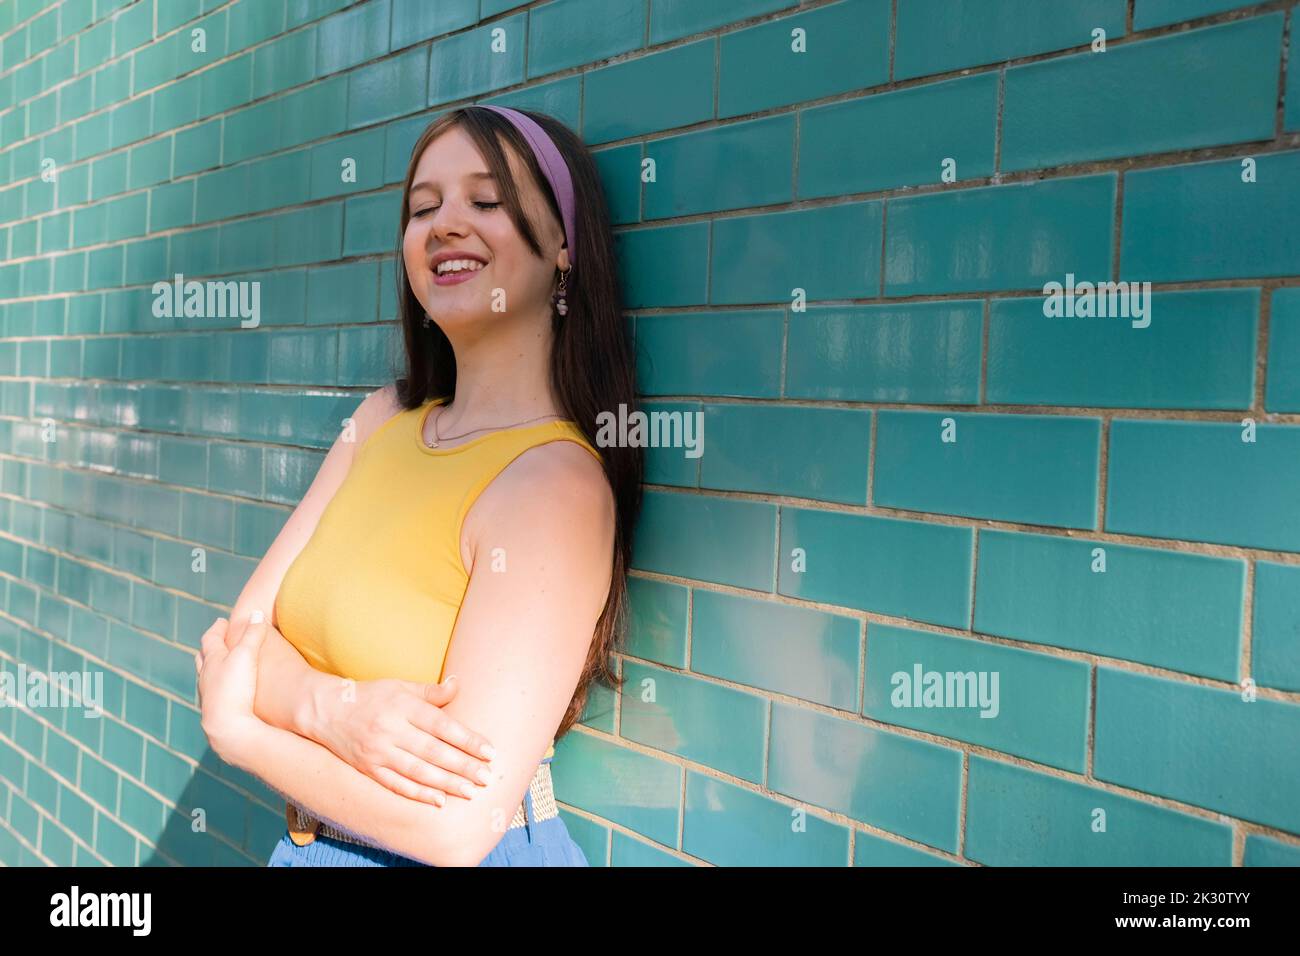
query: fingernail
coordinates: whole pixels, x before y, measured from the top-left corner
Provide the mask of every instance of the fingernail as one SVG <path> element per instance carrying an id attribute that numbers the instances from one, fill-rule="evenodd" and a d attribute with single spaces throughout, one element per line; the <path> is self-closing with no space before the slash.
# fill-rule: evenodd
<path id="1" fill-rule="evenodd" d="M 264 619 L 263 611 L 259 609 L 256 609 L 251 612 L 250 619 L 250 623 L 262 623 Z"/>
<path id="2" fill-rule="evenodd" d="M 481 748 L 481 752 L 484 757 L 489 760 L 494 760 L 497 755 L 496 749 L 490 745 L 486 744 Z"/>
<path id="3" fill-rule="evenodd" d="M 491 784 L 492 778 L 487 768 L 480 768 L 476 776 L 480 783 L 486 786 Z"/>

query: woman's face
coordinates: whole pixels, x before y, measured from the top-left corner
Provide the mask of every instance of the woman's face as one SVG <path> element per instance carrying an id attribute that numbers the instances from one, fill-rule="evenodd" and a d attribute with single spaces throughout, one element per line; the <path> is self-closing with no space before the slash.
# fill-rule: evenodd
<path id="1" fill-rule="evenodd" d="M 535 257 L 515 227 L 486 164 L 468 134 L 454 126 L 432 141 L 419 159 L 407 199 L 410 217 L 402 245 L 405 268 L 414 295 L 434 322 L 447 332 L 507 316 L 549 315 L 556 268 L 569 268 L 562 230 L 530 176 L 508 146 L 505 151 L 527 217 L 537 231 L 545 257 Z M 453 277 L 437 277 L 432 258 L 444 251 L 462 253 L 482 261 L 480 270 Z"/>

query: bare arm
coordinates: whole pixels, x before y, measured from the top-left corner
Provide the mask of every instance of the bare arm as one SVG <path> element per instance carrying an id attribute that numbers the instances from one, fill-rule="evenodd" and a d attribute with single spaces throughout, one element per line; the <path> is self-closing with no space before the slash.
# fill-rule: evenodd
<path id="1" fill-rule="evenodd" d="M 343 428 L 323 461 L 309 489 L 290 516 L 236 600 L 230 616 L 228 640 L 233 642 L 241 635 L 252 609 L 260 609 L 271 624 L 259 656 L 259 678 L 255 714 L 270 725 L 311 737 L 319 725 L 321 702 L 326 694 L 336 694 L 337 679 L 314 669 L 276 628 L 275 600 L 287 571 L 314 532 L 320 518 L 350 468 L 354 450 L 394 410 L 390 389 L 381 389 L 370 394 L 352 414 L 352 428 Z"/>
<path id="2" fill-rule="evenodd" d="M 407 799 L 388 790 L 315 743 L 263 724 L 256 732 L 235 741 L 213 741 L 218 752 L 323 819 L 410 858 L 440 866 L 477 864 L 500 840 L 564 714 L 579 679 L 611 580 L 614 501 L 598 464 L 578 445 L 558 442 L 528 451 L 508 467 L 480 500 L 486 503 L 474 552 L 505 548 L 507 572 L 493 572 L 489 564 L 476 562 L 456 626 L 447 666 L 464 678 L 464 690 L 447 708 L 457 720 L 484 730 L 498 746 L 492 781 L 472 798 L 451 800 L 439 807 Z"/>

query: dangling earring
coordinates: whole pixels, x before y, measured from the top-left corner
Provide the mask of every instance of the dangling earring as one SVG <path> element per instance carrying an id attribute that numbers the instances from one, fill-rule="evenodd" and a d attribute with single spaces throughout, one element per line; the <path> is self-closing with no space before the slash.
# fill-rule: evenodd
<path id="1" fill-rule="evenodd" d="M 565 296 L 567 291 L 566 282 L 568 274 L 572 272 L 572 265 L 567 271 L 561 272 L 559 284 L 554 296 L 556 310 L 562 316 L 567 315 L 568 308 Z"/>
<path id="2" fill-rule="evenodd" d="M 426 329 L 430 326 L 431 322 L 430 316 L 426 313 L 423 319 L 423 325 Z"/>

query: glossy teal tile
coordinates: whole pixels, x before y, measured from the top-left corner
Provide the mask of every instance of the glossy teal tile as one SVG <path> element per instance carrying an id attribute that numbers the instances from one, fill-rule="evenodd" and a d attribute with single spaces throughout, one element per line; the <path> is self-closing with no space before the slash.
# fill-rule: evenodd
<path id="1" fill-rule="evenodd" d="M 1229 825 L 1010 764 L 971 755 L 969 768 L 965 853 L 968 858 L 988 866 L 1231 866 L 1233 833 Z"/>
<path id="2" fill-rule="evenodd" d="M 594 150 L 592 154 L 606 199 L 611 225 L 619 225 L 641 221 L 641 167 L 643 148 L 640 143 L 632 143 L 625 146 Z"/>
<path id="3" fill-rule="evenodd" d="M 798 807 L 712 777 L 688 771 L 682 841 L 683 852 L 720 866 L 845 866 L 848 856 L 849 830 Z"/>
<path id="4" fill-rule="evenodd" d="M 516 7 L 524 5 L 529 0 L 481 0 L 479 15 L 481 19 L 486 19 L 497 14 Z"/>
<path id="5" fill-rule="evenodd" d="M 993 173 L 998 105 L 998 75 L 986 74 L 843 101 L 805 110 L 801 113 L 797 193 L 801 199 L 891 189 L 895 187 L 982 178 Z"/>
<path id="6" fill-rule="evenodd" d="M 1242 560 L 1079 539 L 987 529 L 979 533 L 974 629 L 983 633 L 1126 660 L 1228 681 L 1238 680 L 1246 566 Z"/>
<path id="7" fill-rule="evenodd" d="M 768 310 L 644 315 L 636 317 L 637 385 L 641 395 L 689 395 L 773 398 L 780 394 L 781 357 L 784 318 L 782 312 Z"/>
<path id="8" fill-rule="evenodd" d="M 1105 29 L 1108 40 L 1118 39 L 1125 33 L 1126 0 L 1080 0 L 1064 5 L 1045 4 L 1036 0 L 898 0 L 894 73 L 895 79 L 904 79 L 1091 44 L 1094 29 Z"/>
<path id="9" fill-rule="evenodd" d="M 472 25 L 477 21 L 479 13 L 478 4 L 473 0 L 448 0 L 432 5 L 423 0 L 393 0 L 389 49 L 395 50 Z"/>
<path id="10" fill-rule="evenodd" d="M 1134 30 L 1142 30 L 1188 20 L 1251 5 L 1254 0 L 1135 0 L 1134 17 Z"/>
<path id="11" fill-rule="evenodd" d="M 183 80 L 176 81 L 169 85 L 158 88 L 153 97 L 152 132 L 162 133 L 177 129 L 199 118 L 199 102 L 201 74 L 195 74 Z"/>
<path id="12" fill-rule="evenodd" d="M 181 182 L 165 184 L 150 190 L 151 200 L 148 228 L 150 232 L 160 232 L 194 224 L 195 179 L 189 179 Z"/>
<path id="13" fill-rule="evenodd" d="M 615 724 L 618 707 L 616 693 L 602 683 L 594 684 L 579 719 L 581 725 L 612 735 L 616 733 Z"/>
<path id="14" fill-rule="evenodd" d="M 701 457 L 700 487 L 771 494 L 865 505 L 872 417 L 869 410 L 750 404 L 704 404 L 704 453 Z M 826 448 L 838 449 L 835 455 L 825 455 Z"/>
<path id="15" fill-rule="evenodd" d="M 1258 684 L 1290 691 L 1300 691 L 1300 614 L 1300 566 L 1260 560 L 1256 565 L 1252 636 L 1252 675 Z"/>
<path id="16" fill-rule="evenodd" d="M 381 56 L 388 51 L 391 16 L 391 0 L 371 0 L 321 20 L 318 27 L 317 77 L 344 70 Z"/>
<path id="17" fill-rule="evenodd" d="M 256 48 L 253 52 L 253 68 L 252 95 L 256 99 L 308 82 L 317 74 L 316 55 L 318 45 L 317 28 L 313 26 L 292 33 Z"/>
<path id="18" fill-rule="evenodd" d="M 647 4 L 641 0 L 553 0 L 528 10 L 528 77 L 532 78 L 564 69 L 601 60 L 642 47 L 646 28 Z"/>
<path id="19" fill-rule="evenodd" d="M 1101 424 L 1099 419 L 1073 416 L 1040 416 L 1005 414 L 979 414 L 883 410 L 878 414 L 872 500 L 876 506 L 1066 527 L 1091 528 L 1096 526 L 1097 487 Z"/>
<path id="20" fill-rule="evenodd" d="M 881 84 L 888 80 L 889 60 L 890 4 L 887 0 L 845 0 L 722 35 L 720 42 L 718 117 L 731 117 Z"/>
<path id="21" fill-rule="evenodd" d="M 708 39 L 592 70 L 584 75 L 583 123 L 582 131 L 584 142 L 595 144 L 631 136 L 691 125 L 713 117 L 716 40 Z"/>
<path id="22" fill-rule="evenodd" d="M 581 731 L 572 731 L 556 745 L 556 758 L 552 766 L 555 792 L 558 800 L 622 826 L 666 846 L 676 846 L 681 807 L 682 769 L 679 765 L 640 753 Z"/>
<path id="23" fill-rule="evenodd" d="M 1085 770 L 1091 683 L 1088 663 L 973 640 L 870 622 L 867 628 L 867 660 L 863 714 L 876 720 L 976 744 L 1041 763 L 1081 773 Z"/>
<path id="24" fill-rule="evenodd" d="M 252 66 L 252 54 L 246 54 L 200 74 L 199 110 L 200 116 L 211 116 L 244 104 L 251 100 Z M 114 117 L 114 135 L 116 140 L 118 122 Z"/>
<path id="25" fill-rule="evenodd" d="M 793 696 L 842 710 L 856 711 L 861 654 L 861 623 L 855 618 L 817 610 L 696 588 L 692 596 L 690 670 L 729 681 Z"/>
<path id="26" fill-rule="evenodd" d="M 1120 269 L 1123 276 L 1153 283 L 1300 274 L 1300 245 L 1292 225 L 1300 216 L 1300 192 L 1291 187 L 1300 175 L 1300 150 L 1250 157 L 1255 165 L 1253 182 L 1244 182 L 1243 158 L 1197 163 L 1127 173 L 1125 177 Z"/>
<path id="27" fill-rule="evenodd" d="M 91 162 L 91 201 L 97 201 L 107 196 L 114 195 L 126 191 L 129 151 L 121 151 Z"/>
<path id="28" fill-rule="evenodd" d="M 303 143 L 339 132 L 345 128 L 346 117 L 347 77 L 339 76 L 322 82 L 318 82 L 285 96 L 281 106 L 282 128 L 280 132 L 282 144 L 286 147 Z"/>
<path id="29" fill-rule="evenodd" d="M 506 87 L 524 81 L 524 47 L 527 18 L 522 14 L 478 29 L 456 34 L 435 42 L 429 51 L 428 105 L 432 106 Z"/>
<path id="30" fill-rule="evenodd" d="M 709 4 L 702 4 L 689 0 L 652 0 L 650 21 L 651 43 L 656 44 L 713 28 L 730 24 L 751 17 L 798 5 L 794 0 L 717 0 Z"/>
<path id="31" fill-rule="evenodd" d="M 772 559 L 776 532 L 776 508 L 768 504 L 695 494 L 686 494 L 647 490 L 636 532 L 632 568 L 769 592 L 773 583 Z"/>
<path id="32" fill-rule="evenodd" d="M 709 301 L 713 304 L 791 302 L 801 289 L 807 300 L 850 298 L 877 295 L 880 281 L 880 247 L 884 205 L 877 201 L 838 204 L 810 209 L 715 219 Z"/>
<path id="33" fill-rule="evenodd" d="M 958 840 L 962 752 L 915 738 L 882 731 L 855 721 L 839 719 L 774 701 L 772 708 L 768 787 L 773 792 L 847 815 L 851 818 L 939 849 L 955 853 Z"/>
<path id="34" fill-rule="evenodd" d="M 482 103 L 494 103 L 522 109 L 532 109 L 549 114 L 574 130 L 580 130 L 582 123 L 582 109 L 581 105 L 584 74 L 571 74 L 554 80 L 537 83 L 505 93 L 482 99 Z M 641 144 L 635 144 L 634 148 L 639 149 Z"/>
<path id="35" fill-rule="evenodd" d="M 320 19 L 328 14 L 348 6 L 348 0 L 308 0 L 304 2 L 300 0 L 296 0 L 288 5 L 285 29 L 291 30 L 306 23 Z"/>
<path id="36" fill-rule="evenodd" d="M 222 120 L 216 119 L 178 132 L 174 137 L 173 158 L 173 177 L 177 178 L 216 166 L 219 162 L 220 152 Z"/>
<path id="37" fill-rule="evenodd" d="M 1300 70 L 1288 69 L 1284 99 L 1285 104 L 1284 121 L 1284 128 L 1289 131 L 1300 130 Z M 1297 14 L 1294 6 L 1290 14 L 1292 24 L 1296 22 Z M 1293 42 L 1291 48 L 1296 49 Z"/>
<path id="38" fill-rule="evenodd" d="M 865 831 L 858 831 L 855 837 L 853 867 L 941 867 L 962 866 L 958 862 L 928 851 L 918 849 L 909 845 L 886 839 Z"/>
<path id="39" fill-rule="evenodd" d="M 1111 423 L 1108 465 L 1106 531 L 1300 552 L 1300 512 L 1294 506 L 1294 490 L 1300 482 L 1300 427 L 1266 423 L 1255 426 L 1255 441 L 1243 441 L 1246 430 L 1238 423 L 1118 420 Z"/>
<path id="40" fill-rule="evenodd" d="M 1268 364 L 1266 377 L 1265 408 L 1271 412 L 1300 412 L 1300 288 L 1279 288 L 1272 293 L 1269 331 Z"/>
<path id="41" fill-rule="evenodd" d="M 1144 316 L 1113 314 L 1102 317 L 1044 316 L 1048 301 L 1039 297 L 992 300 L 990 307 L 986 402 L 997 404 L 1056 405 L 1096 407 L 1249 409 L 1253 403 L 1257 330 L 1260 302 L 1260 289 L 1225 289 L 1154 293 L 1148 298 L 1137 290 L 1126 301 L 1137 301 Z M 1097 297 L 1111 311 L 1109 292 Z M 1126 298 L 1122 289 L 1115 303 Z"/>
<path id="42" fill-rule="evenodd" d="M 683 669 L 687 667 L 687 636 L 689 591 L 681 585 L 638 576 L 628 576 L 627 587 L 630 610 L 627 651 L 630 655 Z"/>
<path id="43" fill-rule="evenodd" d="M 147 791 L 129 779 L 123 777 L 121 800 L 120 819 L 148 840 L 157 841 L 161 835 L 164 824 L 164 805 Z"/>
<path id="44" fill-rule="evenodd" d="M 404 181 L 407 168 L 415 145 L 429 124 L 446 111 L 428 111 L 420 115 L 403 120 L 391 122 L 384 126 L 385 142 L 383 157 L 385 166 L 383 180 L 384 184 L 400 183 Z"/>
<path id="45" fill-rule="evenodd" d="M 611 835 L 611 829 L 585 817 L 581 817 L 560 805 L 559 814 L 571 836 L 579 846 L 592 867 L 600 867 L 609 865 Z M 625 837 L 626 842 L 641 842 Z"/>
<path id="46" fill-rule="evenodd" d="M 890 295 L 1042 288 L 1046 281 L 1064 282 L 1067 271 L 1096 282 L 1109 278 L 1117 176 L 1106 173 L 1091 176 L 959 190 L 889 201 L 885 257 L 885 292 Z"/>
<path id="47" fill-rule="evenodd" d="M 615 234 L 616 255 L 622 264 L 620 275 L 621 294 L 626 308 L 642 308 L 699 305 L 708 302 L 710 222 L 623 231 Z"/>
<path id="48" fill-rule="evenodd" d="M 115 767 L 138 779 L 142 776 L 144 742 L 139 733 L 118 721 L 105 719 L 102 756 Z"/>
<path id="49" fill-rule="evenodd" d="M 405 53 L 367 65 L 349 74 L 347 126 L 351 128 L 368 125 L 421 110 L 427 101 L 425 85 L 429 72 L 429 48 L 422 46 Z"/>
<path id="50" fill-rule="evenodd" d="M 1273 138 L 1283 19 L 1280 13 L 1123 45 L 1099 54 L 1088 52 L 1007 69 L 1002 125 L 1002 169 L 1011 171 Z"/>
<path id="51" fill-rule="evenodd" d="M 784 114 L 651 141 L 646 144 L 645 156 L 654 163 L 654 181 L 645 183 L 643 216 L 647 220 L 787 202 L 793 199 L 792 181 L 795 123 L 795 114 Z"/>
<path id="52" fill-rule="evenodd" d="M 780 514 L 779 594 L 812 601 L 956 627 L 965 627 L 970 614 L 970 585 L 973 533 L 967 528 L 882 517 L 783 507 Z"/>
<path id="53" fill-rule="evenodd" d="M 1260 698 L 1244 703 L 1240 692 L 1181 683 L 1149 675 L 1099 667 L 1097 675 L 1094 774 L 1098 779 L 1300 834 L 1300 768 L 1293 756 L 1300 751 L 1300 705 Z M 1132 732 L 1136 727 L 1144 728 L 1140 737 Z"/>
<path id="54" fill-rule="evenodd" d="M 1255 834 L 1247 835 L 1243 866 L 1300 867 L 1300 846 L 1282 842 L 1274 838 Z"/>
<path id="55" fill-rule="evenodd" d="M 383 324 L 372 326 L 339 329 L 338 334 L 338 383 L 342 385 L 365 384 L 380 384 L 391 377 L 390 362 L 396 346 L 394 339 L 401 334 L 395 326 Z"/>
<path id="56" fill-rule="evenodd" d="M 619 734 L 624 738 L 755 783 L 762 782 L 768 702 L 760 696 L 662 668 L 625 660 L 622 673 L 626 681 L 621 696 Z"/>
<path id="57" fill-rule="evenodd" d="M 950 300 L 942 302 L 860 306 L 815 306 L 791 315 L 788 335 L 785 395 L 790 398 L 834 399 L 854 401 L 953 404 L 977 404 L 979 389 L 983 304 L 975 300 Z"/>
<path id="58" fill-rule="evenodd" d="M 351 197 L 346 200 L 345 227 L 343 234 L 343 255 L 348 257 L 389 252 L 394 244 L 393 234 L 402 202 L 399 188 L 378 193 Z"/>
<path id="59" fill-rule="evenodd" d="M 374 321 L 380 277 L 377 263 L 373 260 L 308 270 L 307 287 L 307 321 L 308 325 L 347 324 Z"/>
<path id="60" fill-rule="evenodd" d="M 236 503 L 235 515 L 234 543 L 233 547 L 236 553 L 260 557 L 266 553 L 287 520 L 288 514 L 282 509 L 254 504 Z"/>
<path id="61" fill-rule="evenodd" d="M 610 833 L 611 839 L 609 858 L 611 867 L 690 867 L 696 865 L 652 844 L 631 838 L 617 830 Z M 574 838 L 584 850 L 592 866 L 603 865 L 605 858 L 604 854 L 594 858 L 572 826 L 565 820 Z"/>
<path id="62" fill-rule="evenodd" d="M 645 469 L 643 482 L 691 488 L 699 487 L 699 473 L 704 447 L 703 413 L 701 404 L 695 403 L 646 401 L 639 404 L 639 409 L 646 417 L 645 440 L 650 444 L 644 449 Z"/>

